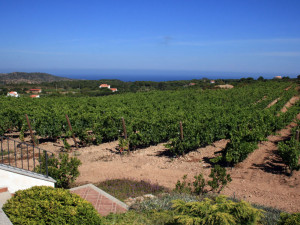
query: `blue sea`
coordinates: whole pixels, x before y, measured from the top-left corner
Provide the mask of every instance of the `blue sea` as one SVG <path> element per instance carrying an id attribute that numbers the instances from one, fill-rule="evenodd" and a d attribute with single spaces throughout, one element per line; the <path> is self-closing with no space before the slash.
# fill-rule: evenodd
<path id="1" fill-rule="evenodd" d="M 256 79 L 260 76 L 262 76 L 266 79 L 271 79 L 275 76 L 279 75 L 284 76 L 297 77 L 294 75 L 289 75 L 270 73 L 250 73 L 228 72 L 209 72 L 205 71 L 201 72 L 195 71 L 145 71 L 143 70 L 139 71 L 135 70 L 129 71 L 109 71 L 111 70 L 103 71 L 78 71 L 74 70 L 69 72 L 66 71 L 62 72 L 51 73 L 51 74 L 70 78 L 75 79 L 95 80 L 106 79 L 116 79 L 124 81 L 164 81 L 185 80 L 200 79 L 204 78 L 213 79 L 236 79 L 252 77 L 252 78 Z"/>

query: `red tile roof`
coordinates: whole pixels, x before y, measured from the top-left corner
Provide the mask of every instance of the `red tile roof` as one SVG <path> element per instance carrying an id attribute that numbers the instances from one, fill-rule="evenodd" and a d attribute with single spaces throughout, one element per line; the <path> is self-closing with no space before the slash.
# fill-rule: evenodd
<path id="1" fill-rule="evenodd" d="M 110 87 L 110 85 L 106 84 L 101 84 L 100 87 Z"/>

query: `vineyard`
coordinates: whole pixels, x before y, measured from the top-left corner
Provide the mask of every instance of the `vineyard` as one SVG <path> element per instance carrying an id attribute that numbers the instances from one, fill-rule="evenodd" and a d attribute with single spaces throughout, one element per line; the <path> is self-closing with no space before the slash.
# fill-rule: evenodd
<path id="1" fill-rule="evenodd" d="M 211 90 L 191 89 L 171 91 L 156 91 L 126 94 L 102 97 L 83 97 L 75 98 L 71 97 L 31 99 L 27 98 L 16 98 L 0 97 L 0 135 L 14 131 L 20 132 L 21 139 L 28 130 L 25 114 L 27 114 L 36 136 L 54 140 L 70 137 L 73 132 L 80 141 L 81 146 L 118 140 L 123 145 L 128 145 L 129 149 L 133 150 L 164 142 L 166 142 L 170 153 L 174 155 L 181 155 L 200 147 L 206 146 L 218 140 L 225 139 L 231 140 L 223 151 L 214 161 L 223 161 L 230 164 L 234 164 L 244 160 L 257 146 L 258 142 L 263 140 L 270 134 L 283 127 L 293 119 L 299 111 L 300 105 L 296 104 L 285 113 L 279 111 L 292 96 L 297 95 L 296 84 L 289 82 L 267 81 L 265 82 L 257 82 L 228 90 L 215 89 Z M 122 117 L 126 124 L 127 140 L 124 140 L 124 133 Z M 70 131 L 66 118 L 67 113 L 74 131 Z M 267 107 L 274 99 L 279 99 L 273 106 Z M 179 125 L 182 121 L 182 133 Z"/>

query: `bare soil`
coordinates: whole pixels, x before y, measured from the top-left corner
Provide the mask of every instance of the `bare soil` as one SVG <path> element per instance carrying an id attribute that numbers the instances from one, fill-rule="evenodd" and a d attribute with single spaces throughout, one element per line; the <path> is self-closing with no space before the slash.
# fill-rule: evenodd
<path id="1" fill-rule="evenodd" d="M 279 131 L 277 135 L 271 135 L 267 137 L 267 141 L 264 141 L 259 144 L 258 149 L 248 156 L 247 159 L 235 166 L 230 172 L 233 181 L 224 189 L 222 193 L 229 196 L 234 196 L 241 199 L 244 199 L 250 202 L 273 207 L 290 212 L 300 212 L 300 171 L 295 171 L 292 177 L 287 175 L 285 166 L 281 162 L 280 158 L 276 155 L 277 147 L 277 143 L 289 137 L 291 133 L 291 128 L 297 125 L 293 122 L 285 128 Z M 300 119 L 300 114 L 298 114 L 297 119 Z"/>
<path id="2" fill-rule="evenodd" d="M 269 108 L 277 103 L 280 99 L 281 98 L 278 98 L 274 100 L 265 108 Z"/>
<path id="3" fill-rule="evenodd" d="M 284 106 L 281 110 L 281 112 L 287 112 L 288 108 L 292 106 L 298 101 L 299 101 L 300 97 L 299 99 L 299 96 L 293 96 Z"/>

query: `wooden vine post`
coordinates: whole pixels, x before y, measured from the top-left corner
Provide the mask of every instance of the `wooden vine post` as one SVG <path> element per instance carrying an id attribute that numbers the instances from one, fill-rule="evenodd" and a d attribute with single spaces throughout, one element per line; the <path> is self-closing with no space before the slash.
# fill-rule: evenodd
<path id="1" fill-rule="evenodd" d="M 183 132 L 182 122 L 180 120 L 180 135 L 182 141 L 184 139 Z"/>
<path id="2" fill-rule="evenodd" d="M 124 135 L 124 139 L 127 140 L 127 132 L 124 118 L 122 116 L 122 122 Z"/>
<path id="3" fill-rule="evenodd" d="M 71 131 L 73 140 L 77 149 L 78 149 L 78 144 L 77 144 L 75 136 L 72 130 L 72 128 L 68 115 L 67 114 L 65 115 L 67 120 L 70 131 Z"/>
<path id="4" fill-rule="evenodd" d="M 299 130 L 296 130 L 296 139 L 299 143 Z"/>
<path id="5" fill-rule="evenodd" d="M 127 141 L 128 140 L 126 126 L 124 118 L 122 116 L 122 122 L 124 135 L 124 139 Z M 128 152 L 130 155 L 129 142 L 128 144 Z"/>
<path id="6" fill-rule="evenodd" d="M 35 138 L 34 137 L 30 122 L 27 114 L 25 114 L 26 120 L 27 120 L 27 124 L 29 128 L 32 141 L 34 146 L 36 146 Z"/>

